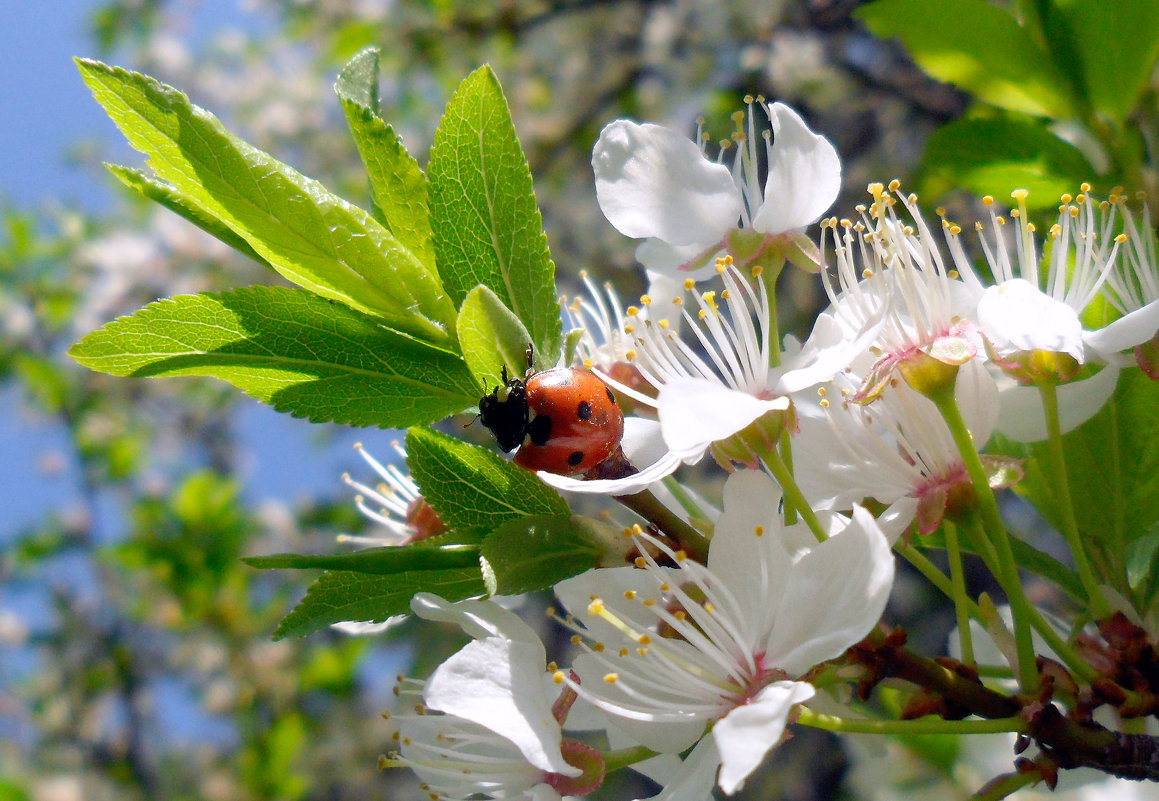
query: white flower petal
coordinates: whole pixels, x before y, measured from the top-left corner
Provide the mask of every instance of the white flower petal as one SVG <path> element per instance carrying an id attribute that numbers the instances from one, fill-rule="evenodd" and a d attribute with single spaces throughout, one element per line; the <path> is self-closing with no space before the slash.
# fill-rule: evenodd
<path id="1" fill-rule="evenodd" d="M 709 551 L 708 567 L 715 576 L 727 577 L 728 585 L 740 599 L 761 598 L 760 603 L 745 611 L 744 627 L 750 649 L 757 652 L 763 644 L 759 641 L 779 606 L 792 564 L 791 552 L 782 541 L 783 533 L 779 507 L 782 491 L 771 478 L 759 470 L 738 470 L 727 479 L 724 489 L 724 510 L 717 522 Z M 754 532 L 759 528 L 762 532 L 759 537 Z"/>
<path id="2" fill-rule="evenodd" d="M 651 798 L 650 801 L 705 801 L 711 798 L 712 789 L 716 782 L 717 769 L 720 763 L 720 756 L 713 737 L 704 737 L 686 757 L 678 771 L 665 777 L 666 781 L 664 788 L 659 794 Z"/>
<path id="3" fill-rule="evenodd" d="M 548 784 L 542 783 L 534 786 L 528 791 L 531 801 L 562 801 L 562 796 L 552 787 Z"/>
<path id="4" fill-rule="evenodd" d="M 955 386 L 955 397 L 975 444 L 979 449 L 983 448 L 997 425 L 1001 404 L 998 386 L 993 376 L 981 359 L 972 359 L 960 367 Z"/>
<path id="5" fill-rule="evenodd" d="M 621 233 L 634 238 L 658 238 L 676 246 L 713 243 L 739 222 L 742 201 L 730 171 L 726 166 L 707 160 L 693 141 L 677 132 L 662 126 L 617 120 L 604 127 L 594 149 L 592 161 L 595 174 L 597 199 L 605 216 Z"/>
<path id="6" fill-rule="evenodd" d="M 543 770 L 577 777 L 583 771 L 568 764 L 561 754 L 561 728 L 551 712 L 552 701 L 545 691 L 541 678 L 544 671 L 543 648 L 500 637 L 488 637 L 471 642 L 439 666 L 427 682 L 423 693 L 424 701 L 429 707 L 478 724 L 511 741 L 530 764 Z"/>
<path id="7" fill-rule="evenodd" d="M 675 378 L 666 383 L 660 390 L 657 400 L 658 415 L 664 439 L 672 454 L 690 463 L 700 458 L 712 443 L 732 436 L 769 411 L 788 409 L 789 400 L 786 396 L 763 400 L 708 380 L 692 378 Z"/>
<path id="8" fill-rule="evenodd" d="M 777 391 L 788 394 L 800 391 L 831 379 L 865 353 L 873 345 L 885 323 L 888 303 L 883 299 L 873 312 L 863 319 L 859 315 L 846 313 L 853 305 L 852 301 L 843 301 L 819 315 L 807 340 L 798 352 L 785 358 L 776 372 L 780 374 L 775 384 Z"/>
<path id="9" fill-rule="evenodd" d="M 1005 376 L 998 376 L 1000 401 L 1000 413 L 996 429 L 1005 436 L 1018 442 L 1036 442 L 1047 438 L 1047 433 L 1040 392 L 1037 387 L 1020 385 Z M 1077 427 L 1098 412 L 1114 392 L 1120 371 L 1117 366 L 1108 365 L 1092 377 L 1061 385 L 1057 388 L 1061 432 L 1065 433 Z"/>
<path id="10" fill-rule="evenodd" d="M 910 526 L 916 518 L 919 502 L 918 498 L 911 496 L 906 496 L 897 500 L 878 516 L 877 522 L 891 547 Z"/>
<path id="11" fill-rule="evenodd" d="M 794 705 L 806 701 L 814 696 L 815 690 L 812 685 L 803 682 L 779 681 L 764 688 L 747 704 L 736 707 L 713 726 L 712 735 L 720 755 L 719 786 L 724 793 L 731 795 L 742 787 L 745 779 L 757 768 L 770 749 L 778 743 L 784 731 L 789 713 Z"/>
<path id="12" fill-rule="evenodd" d="M 1114 321 L 1105 327 L 1096 331 L 1084 333 L 1084 343 L 1103 360 L 1108 360 L 1120 352 L 1134 347 L 1151 339 L 1159 329 L 1159 299 Z"/>
<path id="13" fill-rule="evenodd" d="M 345 621 L 331 624 L 330 628 L 351 636 L 372 636 L 383 632 L 407 619 L 408 615 L 392 615 L 382 622 L 359 621 Z"/>
<path id="14" fill-rule="evenodd" d="M 782 103 L 774 103 L 770 110 L 773 138 L 769 168 L 764 194 L 764 201 L 753 220 L 753 229 L 772 236 L 803 227 L 816 221 L 836 201 L 841 185 L 841 163 L 835 148 L 827 139 L 811 131 L 796 112 Z"/>
<path id="15" fill-rule="evenodd" d="M 581 685 L 600 687 L 600 699 L 594 702 L 609 715 L 611 725 L 620 730 L 636 743 L 661 754 L 677 754 L 692 746 L 703 734 L 706 720 L 690 713 L 680 715 L 674 707 L 650 713 L 638 712 L 630 716 L 622 709 L 615 709 L 616 705 L 633 706 L 633 699 L 619 683 L 605 683 L 602 678 L 608 673 L 606 666 L 590 654 L 580 654 L 574 662 L 572 668 L 581 679 Z M 695 656 L 695 651 L 685 643 L 676 648 L 684 655 Z"/>
<path id="16" fill-rule="evenodd" d="M 979 302 L 977 310 L 979 326 L 1000 356 L 1007 356 L 1020 351 L 1042 350 L 1069 354 L 1081 363 L 1084 358 L 1082 327 L 1077 314 L 1070 306 L 1045 294 L 1024 279 L 1014 279 L 987 289 Z"/>
<path id="17" fill-rule="evenodd" d="M 682 459 L 667 450 L 661 458 L 636 473 L 621 479 L 608 479 L 586 480 L 541 471 L 536 473 L 542 481 L 560 490 L 590 494 L 626 495 L 638 493 L 648 488 L 652 484 L 675 472 L 682 463 Z"/>
<path id="18" fill-rule="evenodd" d="M 683 281 L 687 278 L 692 278 L 696 282 L 716 275 L 714 254 L 706 254 L 706 243 L 700 242 L 682 246 L 676 246 L 657 238 L 649 238 L 636 248 L 636 260 L 651 274 L 665 274 L 672 277 L 673 286 L 682 288 Z M 702 256 L 704 263 L 694 269 L 680 270 L 678 268 L 695 260 L 699 261 Z"/>
<path id="19" fill-rule="evenodd" d="M 468 635 L 477 639 L 489 636 L 496 636 L 531 644 L 538 644 L 542 648 L 538 635 L 516 614 L 500 605 L 497 600 L 449 602 L 438 596 L 430 593 L 417 593 L 412 600 L 411 607 L 416 614 L 424 619 L 458 625 Z"/>
<path id="20" fill-rule="evenodd" d="M 840 533 L 819 544 L 794 564 L 783 598 L 798 600 L 792 605 L 782 604 L 766 650 L 770 662 L 791 675 L 800 675 L 822 661 L 835 657 L 864 637 L 878 622 L 888 599 L 894 576 L 894 559 L 886 538 L 873 517 L 863 507 L 855 506 L 850 524 Z"/>

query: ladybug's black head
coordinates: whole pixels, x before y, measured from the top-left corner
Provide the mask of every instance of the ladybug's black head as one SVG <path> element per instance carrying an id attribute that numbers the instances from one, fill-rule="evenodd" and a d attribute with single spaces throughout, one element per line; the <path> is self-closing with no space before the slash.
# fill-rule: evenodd
<path id="1" fill-rule="evenodd" d="M 479 402 L 479 418 L 481 423 L 491 431 L 503 452 L 509 452 L 521 444 L 526 436 L 529 423 L 529 410 L 524 382 L 517 378 L 508 380 L 505 368 L 503 372 L 504 385 L 496 386 L 491 393 L 482 397 Z"/>

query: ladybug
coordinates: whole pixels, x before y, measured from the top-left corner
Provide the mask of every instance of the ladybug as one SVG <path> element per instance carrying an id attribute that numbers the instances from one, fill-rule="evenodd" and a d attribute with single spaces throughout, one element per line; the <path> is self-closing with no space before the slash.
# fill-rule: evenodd
<path id="1" fill-rule="evenodd" d="M 524 379 L 508 378 L 505 367 L 502 374 L 503 384 L 481 399 L 479 405 L 481 423 L 492 432 L 504 453 L 520 447 L 514 458 L 515 463 L 529 470 L 574 475 L 586 473 L 618 451 L 624 428 L 624 417 L 613 393 L 602 380 L 590 372 L 578 368 L 560 367 L 528 374 Z"/>

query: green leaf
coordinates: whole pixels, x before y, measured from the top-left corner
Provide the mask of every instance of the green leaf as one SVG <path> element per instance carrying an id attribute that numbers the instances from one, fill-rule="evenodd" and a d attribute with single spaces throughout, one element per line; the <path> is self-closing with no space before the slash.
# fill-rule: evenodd
<path id="1" fill-rule="evenodd" d="M 1159 525 L 1149 532 L 1133 541 L 1127 549 L 1127 573 L 1128 583 L 1135 596 L 1137 608 L 1145 618 L 1154 600 L 1156 592 L 1159 588 Z"/>
<path id="2" fill-rule="evenodd" d="M 1010 543 L 1015 559 L 1020 568 L 1045 578 L 1052 582 L 1081 604 L 1086 602 L 1086 594 L 1076 573 L 1056 559 L 1016 537 L 1010 537 Z M 922 539 L 920 544 L 925 547 L 945 549 L 944 533 L 940 530 Z M 960 545 L 963 551 L 977 554 L 977 550 L 972 546 L 967 538 L 962 538 Z"/>
<path id="3" fill-rule="evenodd" d="M 429 429 L 414 427 L 408 431 L 406 445 L 408 466 L 425 499 L 451 529 L 477 529 L 490 532 L 509 520 L 535 515 L 568 516 L 571 510 L 561 496 L 531 473 L 500 457 L 490 450 L 469 444 Z"/>
<path id="4" fill-rule="evenodd" d="M 1080 182 L 1091 179 L 1095 170 L 1077 148 L 1055 136 L 1044 124 L 1031 118 L 1004 116 L 991 119 L 968 118 L 954 121 L 936 130 L 928 139 L 924 156 L 924 167 L 930 180 L 940 181 L 940 186 L 926 186 L 925 191 L 937 196 L 950 189 L 964 189 L 978 195 L 991 195 L 1006 202 L 1014 189 L 1028 189 L 1027 205 L 1033 208 L 1056 208 L 1063 192 L 1077 193 Z"/>
<path id="5" fill-rule="evenodd" d="M 401 140 L 379 114 L 378 90 L 379 52 L 378 48 L 366 48 L 356 55 L 345 65 L 334 87 L 344 110 L 348 124 L 369 177 L 376 218 L 430 271 L 437 274 L 437 269 L 429 219 L 427 181 L 419 165 L 407 152 Z"/>
<path id="6" fill-rule="evenodd" d="M 984 0 L 879 0 L 856 10 L 855 16 L 881 38 L 899 37 L 916 62 L 935 78 L 958 86 L 986 102 L 1009 110 L 1057 118 L 1073 116 L 1073 103 L 1063 79 L 1054 68 L 1051 58 L 1008 12 Z"/>
<path id="7" fill-rule="evenodd" d="M 151 78 L 94 61 L 77 60 L 83 79 L 133 147 L 147 155 L 155 174 L 235 232 L 287 279 L 317 294 L 386 320 L 394 328 L 437 344 L 453 345 L 455 309 L 435 274 L 370 215 L 327 191 L 324 187 L 229 133 L 215 116 L 191 104 L 184 94 Z"/>
<path id="8" fill-rule="evenodd" d="M 276 287 L 255 287 L 218 294 L 203 294 L 160 300 L 87 336 L 71 348 L 70 355 L 86 367 L 116 375 L 139 376 L 209 375 L 222 379 L 277 409 L 313 420 L 396 427 L 437 420 L 475 405 L 480 392 L 460 356 L 382 326 L 377 320 L 302 290 Z"/>
<path id="9" fill-rule="evenodd" d="M 429 540 L 414 544 L 365 549 L 353 553 L 316 555 L 290 554 L 280 554 L 243 558 L 243 562 L 256 569 L 322 569 L 384 575 L 404 572 L 477 566 L 480 552 L 478 545 L 459 543 L 438 547 L 428 545 Z"/>
<path id="10" fill-rule="evenodd" d="M 447 290 L 458 304 L 479 284 L 489 287 L 523 322 L 537 351 L 553 364 L 560 352 L 562 327 L 554 270 L 535 197 L 531 175 L 499 83 L 489 67 L 482 67 L 463 80 L 449 103 L 433 141 L 429 166 L 431 224 L 441 273 Z"/>
<path id="11" fill-rule="evenodd" d="M 1102 0 L 1096 3 L 1085 0 L 1055 0 L 1045 5 L 1048 15 L 1043 21 L 1048 46 L 1056 50 L 1055 63 L 1068 64 L 1081 81 L 1092 110 L 1106 115 L 1121 125 L 1135 108 L 1148 84 L 1159 54 L 1159 4 L 1151 0 Z"/>
<path id="12" fill-rule="evenodd" d="M 277 639 L 293 636 L 304 636 L 331 624 L 344 621 L 360 621 L 381 622 L 392 616 L 410 613 L 410 601 L 417 592 L 432 592 L 451 602 L 487 594 L 479 566 L 469 567 L 417 571 L 381 576 L 350 572 L 329 572 L 322 575 L 311 585 L 302 601 L 283 619 L 273 636 Z"/>
<path id="13" fill-rule="evenodd" d="M 456 327 L 461 351 L 465 361 L 478 382 L 486 388 L 500 384 L 503 367 L 512 376 L 522 376 L 527 366 L 526 349 L 531 340 L 527 330 L 519 320 L 487 286 L 479 285 L 468 294 L 461 307 Z"/>
<path id="14" fill-rule="evenodd" d="M 143 196 L 171 210 L 234 249 L 267 266 L 272 268 L 268 261 L 255 251 L 248 242 L 217 218 L 200 206 L 192 197 L 179 191 L 171 185 L 156 179 L 137 169 L 125 166 L 106 163 L 105 167 L 120 181 Z"/>
<path id="15" fill-rule="evenodd" d="M 1159 522 L 1159 383 L 1148 379 L 1140 370 L 1130 369 L 1122 372 L 1114 395 L 1095 416 L 1063 437 L 1067 474 L 1081 539 L 1090 544 L 1098 571 L 1111 571 L 1104 578 L 1122 591 L 1127 578 L 1127 557 L 1133 542 L 1150 534 Z M 1046 443 L 1034 443 L 1025 479 L 1018 487 L 1057 529 L 1061 526 L 1053 478 L 1044 472 L 1044 465 L 1050 464 Z"/>
<path id="16" fill-rule="evenodd" d="M 483 543 L 484 574 L 489 576 L 488 588 L 491 593 L 508 595 L 544 589 L 599 564 L 601 548 L 586 538 L 585 529 L 571 517 L 537 515 L 507 521 L 492 532 Z"/>

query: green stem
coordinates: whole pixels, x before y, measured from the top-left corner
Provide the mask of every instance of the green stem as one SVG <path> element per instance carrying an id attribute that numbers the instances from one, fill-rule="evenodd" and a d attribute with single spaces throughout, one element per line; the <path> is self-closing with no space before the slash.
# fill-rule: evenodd
<path id="1" fill-rule="evenodd" d="M 974 550 L 983 560 L 990 572 L 997 576 L 999 572 L 999 558 L 997 552 L 987 536 L 980 517 L 971 511 L 962 516 L 963 529 Z"/>
<path id="2" fill-rule="evenodd" d="M 1110 616 L 1109 607 L 1091 568 L 1079 530 L 1069 487 L 1060 427 L 1057 388 L 1054 384 L 1046 382 L 1037 384 L 1043 405 L 1048 434 L 1047 443 L 1052 464 L 1054 488 L 1064 535 L 1072 552 L 1077 572 L 1089 600 L 1094 617 L 1099 621 Z"/>
<path id="3" fill-rule="evenodd" d="M 772 448 L 763 455 L 763 460 L 781 487 L 787 503 L 792 505 L 801 516 L 819 542 L 824 542 L 829 536 L 796 483 L 790 470 L 776 449 Z"/>
<path id="4" fill-rule="evenodd" d="M 673 496 L 690 518 L 701 520 L 708 520 L 709 518 L 699 504 L 675 476 L 670 475 L 662 479 L 663 485 Z"/>
<path id="5" fill-rule="evenodd" d="M 982 734 L 1025 731 L 1027 722 L 1018 716 L 994 719 L 948 720 L 937 718 L 905 720 L 848 719 L 816 712 L 807 708 L 803 708 L 796 722 L 802 725 L 834 732 L 895 735 L 964 734 Z"/>
<path id="6" fill-rule="evenodd" d="M 628 495 L 614 496 L 617 501 L 654 524 L 664 533 L 677 540 L 688 555 L 702 563 L 707 559 L 709 539 L 694 527 L 683 521 L 662 503 L 648 490 Z"/>
<path id="7" fill-rule="evenodd" d="M 942 571 L 919 550 L 912 545 L 898 543 L 894 545 L 894 550 L 901 555 L 948 598 L 954 599 L 954 590 L 952 582 Z M 970 616 L 980 618 L 977 604 L 967 598 L 964 602 Z"/>
<path id="8" fill-rule="evenodd" d="M 787 430 L 782 433 L 778 446 L 780 455 L 790 474 L 793 474 L 792 445 L 792 439 Z M 785 525 L 792 525 L 796 523 L 798 518 L 797 509 L 795 505 L 791 503 L 786 503 L 784 509 L 784 519 Z"/>
<path id="9" fill-rule="evenodd" d="M 1001 801 L 1019 790 L 1042 780 L 1042 775 L 1038 772 L 1032 772 L 1004 774 L 992 780 L 970 797 L 970 801 Z"/>
<path id="10" fill-rule="evenodd" d="M 947 520 L 943 525 L 945 533 L 949 560 L 955 610 L 957 620 L 962 662 L 969 666 L 973 666 L 975 662 L 969 618 L 968 605 L 971 601 L 967 593 L 961 553 L 956 525 Z"/>
<path id="11" fill-rule="evenodd" d="M 998 505 L 987 475 L 955 397 L 952 385 L 926 395 L 936 404 L 954 439 L 976 492 L 984 526 L 995 547 L 999 569 L 995 576 L 1003 588 L 1012 609 L 1018 661 L 1017 668 L 1021 690 L 1029 694 L 1037 694 L 1039 682 L 1030 624 L 1034 611 L 1024 592 L 1007 531 L 999 513 Z"/>
<path id="12" fill-rule="evenodd" d="M 637 746 L 602 753 L 606 773 L 610 774 L 615 771 L 629 766 L 657 755 L 658 753 L 642 746 Z"/>

